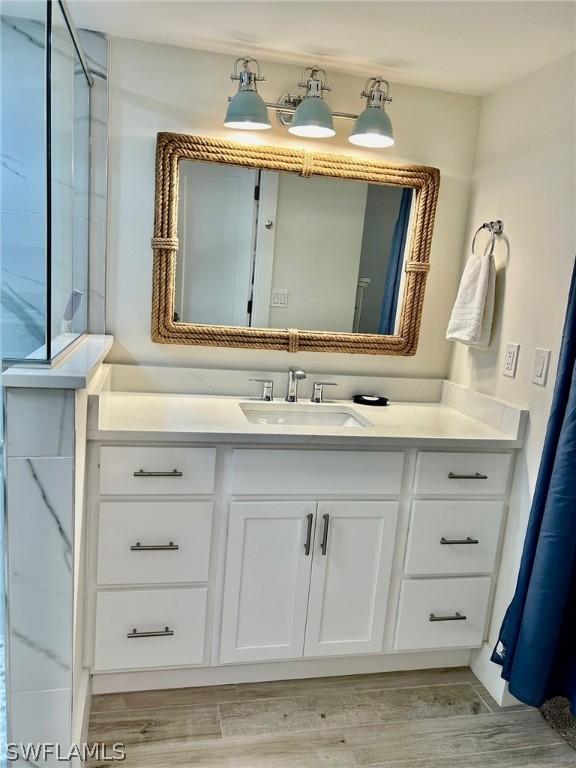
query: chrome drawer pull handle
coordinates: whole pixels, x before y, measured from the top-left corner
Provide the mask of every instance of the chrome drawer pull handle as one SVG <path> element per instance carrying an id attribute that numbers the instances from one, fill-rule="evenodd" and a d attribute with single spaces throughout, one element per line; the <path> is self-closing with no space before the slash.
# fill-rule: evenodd
<path id="1" fill-rule="evenodd" d="M 142 469 L 134 472 L 133 475 L 135 477 L 182 477 L 183 473 L 179 470 L 175 469 L 171 471 L 146 471 Z"/>
<path id="2" fill-rule="evenodd" d="M 323 515 L 324 524 L 324 528 L 323 535 L 321 543 L 321 552 L 324 557 L 327 553 L 328 537 L 329 527 L 330 518 L 328 513 Z"/>
<path id="3" fill-rule="evenodd" d="M 179 550 L 179 545 L 175 544 L 171 541 L 169 544 L 149 545 L 142 545 L 139 541 L 135 545 L 131 545 L 130 550 L 133 551 L 175 551 Z"/>
<path id="4" fill-rule="evenodd" d="M 310 555 L 311 547 L 312 529 L 313 523 L 313 517 L 314 517 L 313 513 L 307 513 L 307 533 L 304 548 L 305 555 L 308 556 Z"/>
<path id="5" fill-rule="evenodd" d="M 444 537 L 441 537 L 440 542 L 441 545 L 475 545 L 479 544 L 479 540 L 469 537 L 464 538 L 466 539 L 448 539 Z"/>
<path id="6" fill-rule="evenodd" d="M 456 474 L 452 472 L 448 472 L 448 479 L 467 480 L 484 480 L 488 479 L 488 475 L 477 472 L 472 474 Z"/>
<path id="7" fill-rule="evenodd" d="M 438 616 L 434 613 L 430 613 L 429 617 L 429 621 L 432 622 L 458 621 L 466 621 L 468 616 L 458 613 L 460 612 L 456 612 L 452 615 L 442 616 Z"/>
<path id="8" fill-rule="evenodd" d="M 170 630 L 167 625 L 163 630 L 156 631 L 140 632 L 135 628 L 126 635 L 128 639 L 142 638 L 161 637 L 166 637 L 174 635 L 174 631 Z"/>

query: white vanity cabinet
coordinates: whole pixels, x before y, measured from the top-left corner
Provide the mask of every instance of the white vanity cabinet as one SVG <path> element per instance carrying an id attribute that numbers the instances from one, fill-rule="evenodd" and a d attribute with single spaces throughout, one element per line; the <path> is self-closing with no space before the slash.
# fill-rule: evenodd
<path id="1" fill-rule="evenodd" d="M 396 626 L 395 650 L 402 651 L 480 647 L 484 639 L 492 582 L 492 575 L 495 568 L 504 518 L 504 497 L 508 488 L 511 453 L 427 451 L 418 453 L 412 496 L 410 523 Z M 438 578 L 419 578 L 432 575 Z"/>
<path id="2" fill-rule="evenodd" d="M 220 653 L 221 663 L 372 652 L 381 650 L 396 528 L 398 503 L 382 501 L 240 501 L 231 503 L 229 523 Z"/>
<path id="3" fill-rule="evenodd" d="M 220 657 L 221 662 L 256 661 L 300 657 L 303 652 L 312 556 L 311 544 L 316 513 L 316 503 L 303 501 L 253 501 L 230 503 L 226 565 L 226 577 L 223 604 Z"/>
<path id="4" fill-rule="evenodd" d="M 96 672 L 198 665 L 206 661 L 206 628 L 213 520 L 216 448 L 148 446 L 103 446 L 98 449 L 91 485 L 98 488 L 99 494 L 92 504 L 91 532 L 97 546 L 91 548 L 93 581 L 95 590 L 94 632 L 86 632 L 87 637 L 94 635 L 93 666 Z"/>
<path id="5" fill-rule="evenodd" d="M 312 566 L 305 645 L 305 656 L 357 654 L 381 651 L 386 617 L 395 542 L 399 502 L 393 501 L 356 501 L 324 501 L 317 504 L 316 533 Z"/>
<path id="6" fill-rule="evenodd" d="M 264 448 L 260 445 L 93 445 L 91 466 L 90 605 L 86 653 L 91 670 L 106 677 L 118 673 L 120 687 L 132 672 L 140 676 L 138 686 L 161 687 L 164 674 L 168 685 L 181 684 L 174 674 L 185 671 L 190 684 L 253 679 L 260 674 L 290 676 L 290 665 L 304 665 L 307 674 L 320 674 L 338 655 L 352 672 L 355 657 L 365 657 L 358 671 L 372 670 L 367 656 L 380 657 L 402 655 L 401 667 L 429 665 L 437 652 L 449 653 L 479 647 L 484 640 L 504 521 L 512 451 L 423 449 L 416 443 L 390 450 L 285 445 L 279 442 Z"/>

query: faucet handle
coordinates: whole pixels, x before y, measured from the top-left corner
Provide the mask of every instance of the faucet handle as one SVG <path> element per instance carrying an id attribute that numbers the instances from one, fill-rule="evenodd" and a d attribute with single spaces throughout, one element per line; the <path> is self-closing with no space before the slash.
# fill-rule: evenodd
<path id="1" fill-rule="evenodd" d="M 337 382 L 320 381 L 316 381 L 313 385 L 313 393 L 311 398 L 311 402 L 316 403 L 323 403 L 323 390 L 325 386 L 337 386 Z"/>
<path id="2" fill-rule="evenodd" d="M 273 388 L 274 384 L 273 380 L 269 379 L 254 378 L 250 378 L 250 382 L 260 383 L 263 385 L 260 400 L 269 402 L 273 400 Z"/>

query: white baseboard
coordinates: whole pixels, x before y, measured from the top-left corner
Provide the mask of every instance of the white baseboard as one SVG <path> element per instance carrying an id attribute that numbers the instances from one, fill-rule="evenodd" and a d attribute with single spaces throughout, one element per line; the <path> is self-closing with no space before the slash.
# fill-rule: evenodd
<path id="1" fill-rule="evenodd" d="M 491 661 L 492 650 L 492 646 L 485 643 L 480 649 L 472 652 L 471 668 L 473 672 L 499 705 L 504 707 L 517 705 L 521 703 L 508 691 L 508 686 L 506 681 L 502 679 L 501 674 L 502 668 L 498 665 Z"/>
<path id="2" fill-rule="evenodd" d="M 254 682 L 386 672 L 448 667 L 470 666 L 470 650 L 459 650 L 413 653 L 296 660 L 213 667 L 171 669 L 94 674 L 92 688 L 93 694 L 187 687 L 219 685 L 249 682 Z"/>

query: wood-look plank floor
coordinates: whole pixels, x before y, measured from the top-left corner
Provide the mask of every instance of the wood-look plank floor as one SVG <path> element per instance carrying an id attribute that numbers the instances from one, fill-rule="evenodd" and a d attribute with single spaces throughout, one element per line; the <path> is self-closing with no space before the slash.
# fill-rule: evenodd
<path id="1" fill-rule="evenodd" d="M 447 669 L 272 682 L 93 696 L 89 735 L 91 742 L 126 745 L 128 768 L 325 768 L 576 768 L 576 752 L 549 727 L 538 711 L 522 706 L 502 710 L 468 669 Z M 109 766 L 110 762 L 95 760 L 90 768 Z"/>

